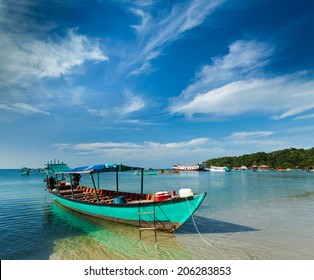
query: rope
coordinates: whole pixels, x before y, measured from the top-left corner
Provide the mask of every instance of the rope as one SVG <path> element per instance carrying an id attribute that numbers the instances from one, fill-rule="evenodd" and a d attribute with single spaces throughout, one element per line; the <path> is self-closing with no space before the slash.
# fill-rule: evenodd
<path id="1" fill-rule="evenodd" d="M 187 196 L 186 199 L 189 209 L 192 219 L 194 226 L 199 235 L 204 242 L 205 243 L 209 246 L 214 246 L 208 242 L 204 239 L 202 235 L 198 229 L 196 225 L 194 217 L 189 204 L 188 201 Z"/>

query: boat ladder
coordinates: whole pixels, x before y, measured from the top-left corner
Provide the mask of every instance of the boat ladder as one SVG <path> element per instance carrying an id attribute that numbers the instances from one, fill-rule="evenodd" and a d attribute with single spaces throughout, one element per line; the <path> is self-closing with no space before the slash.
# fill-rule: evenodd
<path id="1" fill-rule="evenodd" d="M 160 230 L 166 226 L 160 221 L 158 219 L 156 216 L 156 206 L 155 199 L 153 205 L 153 210 L 146 211 L 145 208 L 146 207 L 143 203 L 139 203 L 138 205 L 139 225 L 139 232 L 140 240 L 142 237 L 142 232 L 146 230 L 153 230 L 154 232 L 155 240 L 157 243 L 157 231 Z M 150 217 L 149 222 L 148 220 L 143 218 L 143 215 L 149 215 Z"/>

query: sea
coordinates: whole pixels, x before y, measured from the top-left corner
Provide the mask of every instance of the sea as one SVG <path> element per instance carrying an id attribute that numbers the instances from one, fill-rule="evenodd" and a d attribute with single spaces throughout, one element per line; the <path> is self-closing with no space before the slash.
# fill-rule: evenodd
<path id="1" fill-rule="evenodd" d="M 19 169 L 1 169 L 0 174 L 0 236 L 1 240 L 0 259 L 5 260 L 253 260 L 314 260 L 314 172 L 181 172 L 177 174 L 164 174 L 144 176 L 144 192 L 169 191 L 174 190 L 178 193 L 181 188 L 191 188 L 194 193 L 207 192 L 207 196 L 195 214 L 188 221 L 172 234 L 157 231 L 157 242 L 152 231 L 145 231 L 140 239 L 138 227 L 101 220 L 71 211 L 56 203 L 46 188 L 44 180 L 45 174 L 32 170 L 28 176 L 22 176 Z M 140 191 L 140 177 L 132 172 L 120 173 L 119 186 L 120 191 Z M 115 189 L 115 175 L 107 173 L 99 177 L 100 186 L 109 189 Z M 81 184 L 89 184 L 88 178 L 82 178 Z"/>

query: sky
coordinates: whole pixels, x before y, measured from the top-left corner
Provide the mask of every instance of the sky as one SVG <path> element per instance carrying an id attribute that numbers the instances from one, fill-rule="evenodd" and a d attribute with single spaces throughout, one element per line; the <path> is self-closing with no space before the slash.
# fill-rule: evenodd
<path id="1" fill-rule="evenodd" d="M 152 0 L 19 0 L 0 0 L 0 168 L 43 167 L 46 162 L 55 159 L 66 162 L 72 167 L 91 164 L 119 162 L 128 165 L 145 166 L 155 168 L 169 168 L 178 163 L 199 163 L 212 158 L 227 156 L 236 156 L 257 152 L 269 152 L 292 147 L 308 149 L 314 146 L 314 0 L 192 0 L 188 1 Z"/>

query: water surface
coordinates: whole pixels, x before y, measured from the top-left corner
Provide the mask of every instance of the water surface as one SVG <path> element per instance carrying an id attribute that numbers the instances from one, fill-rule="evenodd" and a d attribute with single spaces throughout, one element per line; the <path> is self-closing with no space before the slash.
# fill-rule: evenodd
<path id="1" fill-rule="evenodd" d="M 289 173 L 265 172 L 261 173 L 249 172 L 235 172 L 223 173 L 197 172 L 148 176 L 144 177 L 145 193 L 163 190 L 176 190 L 178 193 L 180 188 L 191 188 L 194 193 L 206 191 L 208 195 L 194 216 L 173 234 L 159 232 L 157 244 L 151 232 L 144 232 L 143 238 L 139 240 L 139 230 L 134 227 L 101 220 L 67 210 L 55 202 L 45 188 L 43 180 L 44 174 L 33 171 L 29 176 L 21 176 L 19 170 L 0 170 L 0 237 L 7 241 L 1 245 L 0 259 L 127 259 L 282 259 L 314 259 L 314 172 L 293 172 Z M 128 171 L 120 175 L 120 191 L 140 191 L 140 177 Z M 100 177 L 100 183 L 102 187 L 115 189 L 114 174 L 105 174 Z M 82 183 L 88 183 L 89 179 L 83 179 Z"/>

